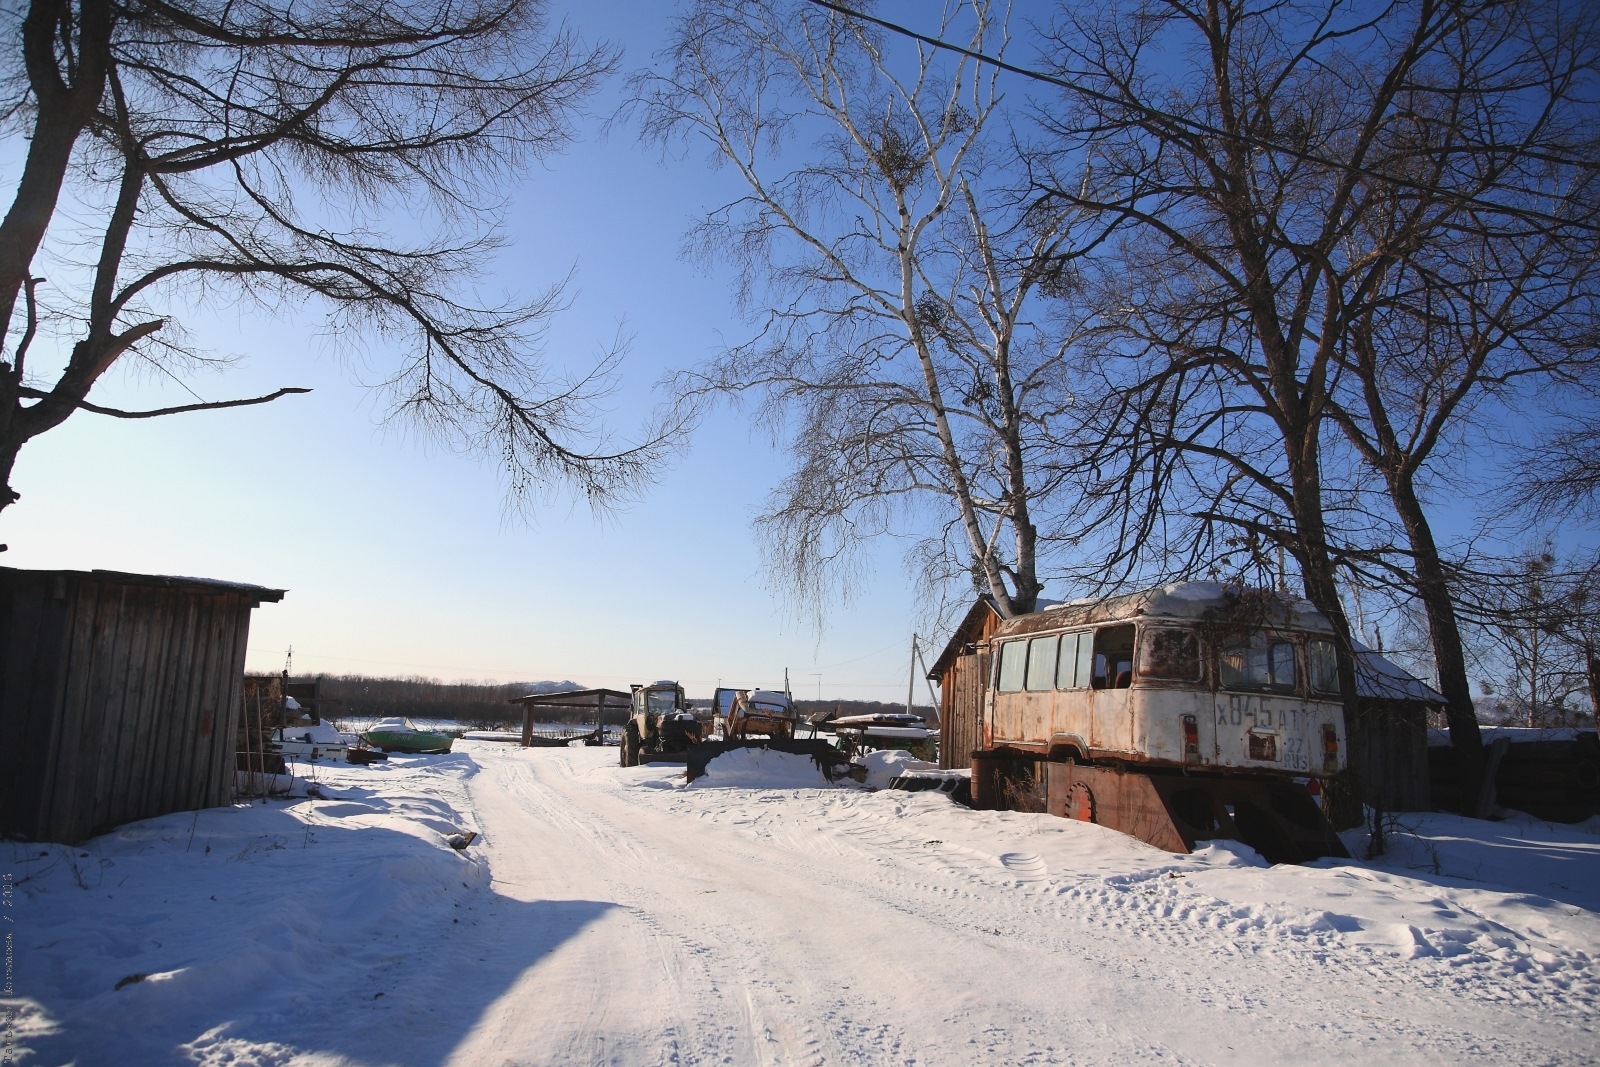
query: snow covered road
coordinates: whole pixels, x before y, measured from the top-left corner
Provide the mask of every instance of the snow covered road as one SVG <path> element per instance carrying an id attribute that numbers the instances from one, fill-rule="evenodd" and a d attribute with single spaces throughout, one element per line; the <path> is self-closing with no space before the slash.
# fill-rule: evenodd
<path id="1" fill-rule="evenodd" d="M 1421 923 L 1379 921 L 1364 939 L 1360 917 L 1330 915 L 1318 900 L 1382 894 L 1391 877 L 1359 869 L 1270 869 L 1174 859 L 1102 830 L 1036 816 L 969 812 L 936 795 L 825 789 L 758 791 L 678 786 L 668 767 L 621 771 L 575 748 L 530 758 L 519 752 L 486 752 L 472 790 L 498 892 L 514 899 L 573 898 L 618 904 L 551 959 L 524 972 L 453 1062 L 619 1063 L 835 1064 L 1134 1062 L 1298 1062 L 1333 1059 L 1436 1062 L 1483 1055 L 1503 1063 L 1592 1058 L 1596 1045 L 1592 1022 L 1600 980 L 1588 956 L 1566 959 L 1495 931 L 1496 922 L 1424 893 L 1401 902 Z M 543 1005 L 535 1020 L 518 1018 L 515 1003 Z M 1301 883 L 1312 900 L 1305 906 L 1288 901 Z"/>
<path id="2" fill-rule="evenodd" d="M 685 789 L 679 767 L 616 768 L 614 749 L 534 749 L 466 742 L 455 755 L 328 772 L 326 790 L 344 799 L 241 811 L 305 826 L 305 843 L 279 832 L 288 847 L 249 846 L 263 835 L 217 812 L 158 820 L 102 838 L 105 859 L 132 872 L 102 903 L 49 867 L 22 886 L 39 954 L 93 952 L 127 909 L 152 929 L 120 941 L 114 964 L 63 964 L 22 989 L 21 1062 L 280 1064 L 814 1064 L 1285 1063 L 1596 1062 L 1599 992 L 1598 829 L 1502 824 L 1484 839 L 1451 840 L 1465 822 L 1435 816 L 1388 867 L 1351 862 L 1267 869 L 1250 851 L 1220 846 L 1175 858 L 1099 828 L 1041 816 L 966 811 L 940 795 L 827 788 L 718 788 L 715 773 Z M 180 933 L 219 891 L 254 900 L 251 916 L 303 913 L 287 925 L 292 952 L 262 957 L 264 924 L 241 925 L 237 908 L 188 939 Z M 217 840 L 242 832 L 245 859 L 213 864 L 192 843 L 203 821 Z M 465 826 L 482 836 L 458 857 L 438 835 Z M 176 854 L 140 873 L 159 841 Z M 172 929 L 148 922 L 158 893 Z M 188 865 L 181 887 L 154 872 Z M 150 972 L 119 991 L 114 975 Z"/>

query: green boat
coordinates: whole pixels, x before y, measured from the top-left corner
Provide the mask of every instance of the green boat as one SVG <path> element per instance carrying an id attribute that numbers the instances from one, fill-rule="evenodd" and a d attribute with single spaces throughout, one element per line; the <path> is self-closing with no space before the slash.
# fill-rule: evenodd
<path id="1" fill-rule="evenodd" d="M 409 719 L 392 717 L 378 720 L 361 736 L 373 747 L 383 751 L 421 754 L 450 752 L 454 738 L 446 733 L 417 729 Z"/>

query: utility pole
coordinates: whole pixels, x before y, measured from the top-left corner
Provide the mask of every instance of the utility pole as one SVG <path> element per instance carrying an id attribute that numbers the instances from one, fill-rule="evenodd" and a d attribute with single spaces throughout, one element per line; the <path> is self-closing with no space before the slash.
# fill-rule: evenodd
<path id="1" fill-rule="evenodd" d="M 909 669 L 908 686 L 906 705 L 906 714 L 913 714 L 913 705 L 918 649 L 917 635 L 913 634 L 911 645 L 911 656 Z"/>

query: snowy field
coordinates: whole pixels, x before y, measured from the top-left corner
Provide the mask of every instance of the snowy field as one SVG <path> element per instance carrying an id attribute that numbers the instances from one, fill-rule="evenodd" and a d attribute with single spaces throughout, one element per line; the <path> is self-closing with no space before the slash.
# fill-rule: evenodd
<path id="1" fill-rule="evenodd" d="M 1269 868 L 1235 844 L 1176 858 L 1100 828 L 1042 816 L 966 811 L 942 796 L 814 785 L 806 766 L 769 769 L 780 788 L 749 789 L 750 766 L 684 786 L 679 767 L 616 768 L 616 749 L 534 749 L 461 741 L 452 755 L 395 758 L 374 767 L 315 767 L 315 796 L 176 815 L 129 826 L 78 848 L 3 843 L 7 986 L 1 1063 L 101 1065 L 566 1065 L 1330 1063 L 1594 1063 L 1600 1056 L 1600 822 L 1561 828 L 1524 818 L 1487 825 L 1441 816 L 1413 817 L 1386 860 Z M 445 839 L 465 830 L 480 836 L 459 853 Z"/>

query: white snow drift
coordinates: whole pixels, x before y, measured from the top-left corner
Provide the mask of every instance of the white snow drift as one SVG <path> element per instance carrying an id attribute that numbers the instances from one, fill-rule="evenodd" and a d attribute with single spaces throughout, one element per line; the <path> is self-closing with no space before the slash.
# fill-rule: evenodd
<path id="1" fill-rule="evenodd" d="M 5 843 L 7 980 L 3 1053 L 20 1063 L 282 1065 L 1295 1063 L 1594 1062 L 1600 983 L 1600 824 L 1558 828 L 1523 817 L 1492 825 L 1436 815 L 1405 820 L 1384 860 L 1267 868 L 1248 848 L 1221 843 L 1175 857 L 1098 827 L 1041 816 L 966 811 L 943 796 L 825 785 L 787 761 L 748 756 L 685 789 L 679 767 L 617 768 L 615 749 L 528 749 L 465 741 L 450 756 L 398 757 L 370 768 L 316 765 L 317 796 L 172 816 L 126 827 L 80 848 Z M 459 853 L 445 839 L 468 830 L 480 836 Z"/>

